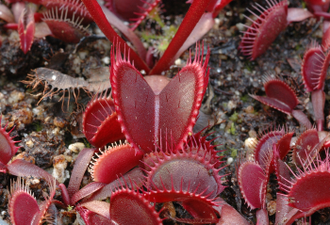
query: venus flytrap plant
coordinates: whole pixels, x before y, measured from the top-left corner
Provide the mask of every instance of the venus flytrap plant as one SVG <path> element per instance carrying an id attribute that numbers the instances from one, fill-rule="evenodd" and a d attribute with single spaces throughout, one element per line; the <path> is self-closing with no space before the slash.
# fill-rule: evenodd
<path id="1" fill-rule="evenodd" d="M 22 49 L 25 54 L 29 51 L 32 45 L 35 31 L 35 22 L 33 12 L 30 8 L 27 10 L 25 9 L 22 13 L 19 19 L 18 24 L 18 31 L 20 38 L 21 49 Z"/>
<path id="2" fill-rule="evenodd" d="M 11 174 L 19 177 L 17 181 L 11 184 L 8 209 L 11 219 L 12 224 L 18 225 L 31 224 L 38 224 L 44 221 L 46 211 L 51 204 L 55 193 L 56 180 L 50 174 L 37 166 L 25 161 L 18 159 L 11 162 L 10 161 L 19 148 L 14 145 L 19 141 L 14 141 L 9 135 L 14 128 L 7 133 L 4 127 L 3 129 L 0 124 L 0 172 L 5 173 L 7 172 Z M 28 186 L 27 187 L 21 179 L 21 177 L 31 177 L 29 176 L 40 177 L 45 179 L 49 186 L 50 190 L 49 196 L 45 196 L 45 201 L 40 205 L 31 193 Z M 2 118 L 0 116 L 0 123 Z"/>
<path id="3" fill-rule="evenodd" d="M 195 123 L 204 93 L 208 84 L 209 70 L 207 66 L 209 53 L 202 57 L 203 47 L 196 46 L 195 60 L 189 59 L 187 63 L 172 80 L 160 75 L 171 63 L 178 53 L 172 49 L 187 41 L 179 38 L 173 40 L 169 52 L 161 58 L 162 64 L 150 69 L 140 51 L 136 55 L 122 42 L 110 37 L 116 43 L 111 49 L 111 69 L 110 80 L 112 88 L 111 96 L 106 93 L 96 95 L 85 110 L 83 125 L 84 134 L 91 144 L 100 149 L 84 149 L 77 157 L 68 187 L 61 183 L 62 201 L 47 199 L 47 205 L 54 203 L 63 208 L 72 207 L 80 214 L 86 224 L 142 224 L 161 224 L 166 217 L 180 223 L 199 224 L 211 223 L 220 224 L 249 224 L 233 207 L 223 202 L 219 195 L 224 190 L 222 173 L 224 166 L 213 145 L 200 133 L 194 134 L 192 129 Z M 310 181 L 320 176 L 326 177 L 327 164 L 320 160 L 310 164 L 325 143 L 326 138 L 321 138 L 317 130 L 309 129 L 298 138 L 293 148 L 292 159 L 306 171 L 292 180 L 284 161 L 292 147 L 290 143 L 294 133 L 281 128 L 274 131 L 266 131 L 255 146 L 253 160 L 244 162 L 240 166 L 238 172 L 238 180 L 243 196 L 250 209 L 257 209 L 257 224 L 269 224 L 266 206 L 267 185 L 270 173 L 275 170 L 282 188 L 288 196 L 277 198 L 278 207 L 276 217 L 277 223 L 291 221 L 304 215 L 300 210 L 310 214 L 328 204 L 328 196 L 323 200 L 314 193 L 319 202 L 310 200 L 304 204 L 309 206 L 305 209 L 291 199 L 301 198 L 306 188 L 312 191 Z M 252 96 L 256 99 L 294 117 L 306 127 L 312 128 L 310 121 L 302 112 L 297 110 L 298 100 L 293 90 L 279 79 L 265 78 L 265 89 L 267 97 Z M 303 71 L 307 67 L 311 75 L 305 75 L 305 85 L 309 85 L 312 93 L 316 89 L 323 89 L 321 76 L 315 74 L 326 67 L 327 55 L 323 49 L 313 45 L 310 59 L 304 60 Z M 49 174 L 39 168 L 20 160 L 16 160 L 2 167 L 11 174 L 19 176 L 30 174 L 51 180 Z M 13 209 L 19 209 L 17 198 L 25 198 L 31 207 L 31 215 L 41 218 L 40 208 L 22 183 L 12 190 L 11 204 Z M 206 1 L 194 0 L 191 10 L 205 17 L 196 24 L 201 25 L 229 1 L 209 1 L 205 7 L 206 13 L 195 7 L 204 5 Z M 278 3 L 272 1 L 269 11 L 262 13 L 257 22 L 264 28 L 278 14 L 284 15 L 287 8 L 286 1 Z M 170 214 L 166 205 L 174 201 L 187 212 L 182 218 L 175 214 Z M 80 187 L 89 163 L 93 182 Z M 193 32 L 188 20 L 180 32 Z M 20 221 L 23 216 L 10 212 L 14 220 Z M 106 20 L 97 22 L 107 29 Z M 143 77 L 140 71 L 143 67 L 148 75 Z M 7 150 L 10 158 L 16 153 Z M 106 145 L 117 140 L 120 144 Z M 264 44 L 262 38 L 255 43 Z M 262 11 L 262 7 L 257 6 L 256 11 Z M 110 198 L 110 204 L 103 200 Z M 321 121 L 321 116 L 317 116 L 317 121 Z M 101 13 L 97 7 L 95 13 Z M 308 177 L 315 172 L 315 177 Z M 97 2 L 90 1 L 91 6 Z M 314 110 L 321 109 L 318 105 Z M 54 191 L 51 187 L 51 197 Z"/>
<path id="4" fill-rule="evenodd" d="M 292 89 L 281 80 L 275 79 L 267 78 L 264 85 L 267 97 L 263 97 L 251 95 L 255 99 L 274 108 L 285 113 L 291 113 L 302 124 L 308 129 L 304 132 L 291 144 L 290 141 L 293 133 L 290 134 L 284 142 L 286 150 L 282 152 L 281 145 L 281 138 L 282 134 L 276 139 L 270 137 L 276 135 L 271 133 L 265 135 L 266 141 L 261 140 L 267 152 L 273 151 L 273 163 L 278 181 L 280 185 L 280 190 L 277 194 L 276 219 L 275 224 L 290 224 L 296 219 L 309 216 L 318 210 L 328 206 L 328 194 L 326 191 L 317 189 L 319 185 L 326 186 L 322 184 L 317 184 L 316 180 L 321 183 L 326 182 L 328 178 L 326 174 L 329 157 L 328 150 L 325 154 L 325 159 L 320 159 L 319 152 L 329 145 L 327 132 L 323 131 L 324 115 L 323 111 L 324 109 L 325 95 L 323 91 L 326 72 L 329 66 L 328 52 L 324 48 L 313 42 L 305 53 L 301 68 L 302 78 L 305 85 L 306 92 L 312 92 L 312 100 L 314 113 L 317 125 L 317 128 L 312 128 L 311 124 L 305 114 L 301 112 L 297 113 L 294 109 L 298 103 L 297 98 Z M 259 188 L 252 193 L 244 190 L 251 190 L 252 184 L 245 184 L 242 179 L 240 183 L 241 190 L 247 202 L 254 207 L 258 206 L 259 199 L 253 196 L 261 190 Z M 285 156 L 293 148 L 289 158 L 295 163 L 297 172 L 284 164 Z M 255 159 L 258 163 L 260 156 L 266 157 L 264 152 L 254 151 Z M 241 166 L 239 174 L 244 174 L 245 166 Z M 262 167 L 250 162 L 256 168 L 260 170 Z M 294 178 L 291 178 L 290 174 L 294 174 Z M 308 195 L 307 201 L 304 195 Z M 318 194 L 323 195 L 322 199 Z M 239 175 L 240 178 L 245 176 Z"/>
<path id="5" fill-rule="evenodd" d="M 14 141 L 12 137 L 10 137 L 10 133 L 12 132 L 14 128 L 13 128 L 8 132 L 6 132 L 6 127 L 8 126 L 2 127 L 1 124 L 2 116 L 0 116 L 0 153 L 1 151 L 0 158 L 0 172 L 6 172 L 6 166 L 11 159 L 15 154 L 19 148 L 14 145 L 20 141 Z"/>
<path id="6" fill-rule="evenodd" d="M 293 148 L 292 155 L 292 161 L 297 165 L 301 166 L 301 163 L 305 164 L 306 159 L 314 159 L 323 147 L 327 138 L 327 137 L 322 138 L 318 136 L 320 135 L 319 134 L 316 129 L 308 129 L 300 135 L 297 139 Z"/>
<path id="7" fill-rule="evenodd" d="M 268 151 L 273 151 L 275 147 L 276 148 L 278 153 L 279 153 L 279 158 L 282 159 L 287 155 L 290 150 L 291 149 L 290 144 L 292 137 L 295 133 L 287 131 L 283 128 L 280 129 L 266 132 L 259 139 L 259 140 L 255 145 L 253 154 L 254 156 L 254 160 L 260 164 L 261 168 L 266 169 L 266 167 L 265 162 L 269 162 L 264 160 L 264 158 L 269 156 L 270 152 Z M 269 169 L 270 173 L 274 172 L 274 166 L 275 160 L 273 155 L 271 164 Z"/>
<path id="8" fill-rule="evenodd" d="M 243 55 L 248 56 L 250 60 L 255 60 L 259 56 L 264 53 L 271 44 L 282 31 L 286 29 L 287 25 L 293 22 L 297 22 L 302 21 L 312 16 L 312 13 L 300 8 L 288 8 L 288 0 L 279 1 L 275 0 L 276 1 L 267 0 L 268 6 L 266 7 L 256 4 L 252 6 L 257 13 L 255 13 L 251 10 L 247 9 L 250 13 L 254 15 L 257 19 L 253 20 L 248 17 L 245 17 L 252 22 L 252 25 L 248 26 L 246 31 L 245 31 L 240 44 L 239 47 Z"/>
<path id="9" fill-rule="evenodd" d="M 146 74 L 161 74 L 189 47 L 211 29 L 214 24 L 214 19 L 222 8 L 231 1 L 220 1 L 198 0 L 196 1 L 191 1 L 192 4 L 176 34 L 161 58 L 153 70 L 151 71 L 154 62 L 151 50 L 147 52 L 138 36 L 117 17 L 112 13 L 117 11 L 132 16 L 133 8 L 125 8 L 119 6 L 123 2 L 110 1 L 105 4 L 114 11 L 112 12 L 104 6 L 100 6 L 96 1 L 89 1 L 85 2 L 87 7 L 91 10 L 91 14 L 95 17 L 95 21 L 110 41 L 119 41 L 121 50 L 127 55 L 129 47 L 123 48 L 125 42 L 114 30 L 111 25 L 119 29 L 123 34 L 132 44 L 136 51 L 130 50 L 130 57 L 135 66 Z M 53 2 L 43 1 L 37 1 L 36 3 L 45 5 L 49 10 L 43 13 L 43 20 L 51 30 L 44 33 L 40 30 L 35 32 L 40 33 L 42 38 L 46 35 L 53 35 L 67 42 L 78 42 L 83 36 L 88 35 L 87 30 L 79 24 L 87 24 L 90 20 L 90 14 L 82 3 L 78 1 L 64 1 L 58 0 Z M 35 85 L 41 83 L 45 83 L 45 90 L 51 87 L 46 88 L 46 84 L 53 83 L 51 88 L 61 90 L 64 84 L 58 85 L 58 81 L 50 80 L 46 78 L 40 78 L 35 77 L 31 82 L 24 82 L 30 85 Z M 145 15 L 156 7 L 159 1 L 143 2 L 143 7 L 139 9 L 140 0 L 136 5 L 132 3 L 137 13 L 140 9 L 145 13 L 137 20 L 142 20 Z M 65 89 L 69 91 L 76 89 L 70 83 Z M 51 98 L 54 93 L 51 91 L 48 93 Z M 79 87 L 83 86 L 79 80 Z M 75 99 L 77 95 L 73 92 Z M 115 9 L 117 7 L 122 9 Z M 70 92 L 68 94 L 70 98 Z"/>
<path id="10" fill-rule="evenodd" d="M 255 161 L 246 161 L 241 164 L 237 172 L 238 181 L 242 195 L 247 205 L 252 209 L 257 209 L 257 224 L 268 224 L 269 222 L 268 213 L 266 209 L 266 202 L 267 184 L 269 180 L 270 170 L 273 154 L 272 149 L 268 148 L 267 152 L 262 159 L 263 166 L 259 165 L 259 163 Z"/>
<path id="11" fill-rule="evenodd" d="M 324 107 L 325 101 L 324 84 L 327 71 L 329 66 L 330 60 L 329 54 L 322 49 L 317 43 L 313 41 L 306 52 L 305 52 L 301 67 L 302 79 L 303 80 L 306 92 L 311 92 L 311 98 L 313 106 L 314 115 L 319 138 L 316 142 L 322 142 L 324 146 L 328 147 L 329 143 L 327 135 L 327 132 L 323 132 L 324 120 Z M 298 105 L 297 97 L 291 88 L 281 80 L 265 77 L 264 85 L 267 97 L 250 95 L 255 99 L 274 108 L 287 114 L 290 114 L 299 121 L 299 123 L 309 129 L 313 128 L 308 118 L 302 111 L 293 109 Z"/>
<path id="12" fill-rule="evenodd" d="M 110 96 L 102 95 L 96 96 L 90 101 L 85 110 L 83 121 L 83 131 L 88 141 L 93 145 L 97 147 L 101 147 L 109 143 L 124 139 L 124 135 L 122 134 L 119 122 L 117 120 L 117 114 L 115 111 L 115 107 L 112 99 Z"/>
<path id="13" fill-rule="evenodd" d="M 91 1 L 83 0 L 83 1 L 96 23 L 109 40 L 111 41 L 115 40 L 119 42 L 120 46 L 120 51 L 127 55 L 130 50 L 130 59 L 134 61 L 134 65 L 140 70 L 144 70 L 146 74 L 160 74 L 168 68 L 181 53 L 198 40 L 194 37 L 190 36 L 192 33 L 196 36 L 201 37 L 206 31 L 201 32 L 197 29 L 193 30 L 200 21 L 199 27 L 203 27 L 207 24 L 213 24 L 209 22 L 214 19 L 213 13 L 217 12 L 231 1 L 220 2 L 207 0 L 197 0 L 193 1 L 181 24 L 172 40 L 162 56 L 153 68 L 150 69 L 146 63 L 145 54 L 138 39 L 137 41 L 135 37 L 129 38 L 136 48 L 137 52 L 136 54 L 132 49 L 128 48 L 124 49 L 125 41 L 119 37 L 117 33 L 114 31 L 106 17 L 108 16 L 114 18 L 95 1 Z M 206 9 L 210 9 L 209 16 L 203 16 Z M 126 36 L 129 37 L 131 36 L 127 31 Z M 207 25 L 208 29 L 205 30 L 211 29 L 211 26 Z M 118 24 L 119 28 L 123 26 Z"/>
<path id="14" fill-rule="evenodd" d="M 328 0 L 305 0 L 306 4 L 307 2 L 307 6 L 310 10 L 310 11 L 315 13 L 322 12 L 327 12 L 328 8 L 329 10 L 330 1 Z"/>
<path id="15" fill-rule="evenodd" d="M 9 132 L 5 131 L 7 126 L 3 127 L 1 126 L 1 122 L 2 116 L 0 116 L 0 172 L 5 173 L 9 172 L 10 174 L 23 177 L 24 176 L 34 176 L 41 177 L 45 178 L 50 183 L 52 179 L 50 174 L 45 171 L 37 166 L 25 161 L 20 159 L 16 159 L 11 161 L 14 156 L 18 151 L 19 147 L 15 146 L 16 143 L 19 143 L 19 141 L 14 141 L 12 137 L 10 137 L 10 133 L 15 129 L 13 127 Z"/>
<path id="16" fill-rule="evenodd" d="M 73 205 L 87 224 L 97 224 L 101 222 L 125 224 L 139 224 L 143 220 L 154 221 L 150 224 L 161 224 L 160 212 L 156 211 L 153 204 L 178 201 L 193 218 L 181 218 L 173 217 L 173 221 L 192 223 L 216 223 L 218 219 L 217 211 L 213 207 L 219 206 L 214 198 L 224 190 L 219 172 L 223 169 L 221 158 L 217 154 L 213 145 L 198 133 L 192 136 L 192 128 L 195 123 L 202 97 L 205 91 L 208 80 L 208 71 L 207 64 L 209 56 L 203 61 L 201 54 L 202 46 L 196 46 L 195 61 L 189 59 L 186 66 L 171 80 L 161 76 L 148 76 L 144 78 L 134 67 L 126 56 L 122 56 L 118 46 L 113 46 L 111 53 L 111 76 L 113 104 L 109 96 L 96 96 L 87 108 L 84 117 L 84 128 L 87 138 L 95 145 L 102 146 L 108 143 L 116 137 L 120 139 L 120 130 L 113 130 L 108 124 L 114 119 L 112 114 L 117 114 L 122 131 L 129 143 L 113 144 L 105 150 L 100 150 L 91 161 L 91 157 L 96 149 L 84 149 L 79 155 L 73 170 L 68 189 L 62 184 L 60 185 L 62 192 L 64 206 Z M 93 182 L 78 190 L 89 160 L 91 164 L 90 169 L 93 178 Z M 110 197 L 110 205 L 102 200 Z M 127 213 L 123 212 L 122 207 L 126 207 Z M 143 156 L 143 164 L 139 163 Z"/>
<path id="17" fill-rule="evenodd" d="M 110 74 L 110 78 L 112 89 L 112 95 L 114 99 L 115 108 L 118 115 L 118 120 L 121 124 L 122 130 L 128 142 L 132 144 L 136 151 L 150 152 L 154 147 L 155 141 L 163 140 L 162 146 L 169 140 L 173 143 L 174 151 L 182 145 L 195 123 L 199 108 L 208 83 L 208 71 L 207 66 L 209 55 L 208 53 L 204 62 L 200 54 L 200 46 L 196 48 L 196 57 L 194 61 L 189 60 L 187 64 L 168 84 L 147 82 L 142 76 L 139 71 L 134 68 L 126 56 L 122 57 L 118 47 L 112 49 L 112 64 Z M 159 77 L 155 76 L 152 78 L 161 79 L 165 78 L 161 76 Z"/>
<path id="18" fill-rule="evenodd" d="M 52 179 L 49 184 L 49 195 L 45 194 L 45 201 L 39 204 L 32 194 L 29 188 L 24 182 L 21 177 L 18 177 L 17 181 L 12 183 L 10 189 L 9 213 L 11 217 L 11 221 L 13 225 L 36 224 L 40 224 L 44 222 L 54 222 L 48 220 L 46 216 L 46 212 L 52 203 L 52 200 L 55 194 L 55 187 L 56 185 L 55 178 Z"/>
<path id="19" fill-rule="evenodd" d="M 315 161 L 313 158 L 307 157 L 306 163 L 304 163 L 302 169 L 298 168 L 296 173 L 289 167 L 287 167 L 295 177 L 291 179 L 284 179 L 284 181 L 279 182 L 280 188 L 286 194 L 282 194 L 286 199 L 288 206 L 298 210 L 291 210 L 293 215 L 285 224 L 290 224 L 296 219 L 300 217 L 306 217 L 311 215 L 318 210 L 327 207 L 329 207 L 330 203 L 329 197 L 330 197 L 328 185 L 329 175 L 329 152 L 327 149 L 325 152 L 326 155 L 324 159 L 321 159 L 319 155 Z"/>
<path id="20" fill-rule="evenodd" d="M 314 114 L 317 125 L 318 131 L 322 131 L 324 124 L 324 114 L 325 94 L 323 90 L 324 88 L 324 83 L 327 71 L 330 61 L 330 55 L 328 51 L 324 53 L 321 47 L 316 43 L 312 42 L 310 47 L 305 53 L 304 58 L 302 64 L 302 76 L 305 86 L 307 92 L 311 92 L 311 97 L 313 106 Z"/>
<path id="21" fill-rule="evenodd" d="M 45 5 L 48 11 L 41 13 L 36 12 L 37 8 L 35 4 L 31 4 L 27 6 L 22 2 L 17 2 L 12 5 L 12 13 L 5 5 L 1 4 L 0 11 L 2 15 L 0 18 L 5 20 L 8 23 L 4 25 L 4 28 L 9 29 L 14 29 L 18 30 L 21 48 L 26 55 L 33 43 L 34 38 L 42 38 L 50 35 L 69 43 L 78 43 L 82 37 L 90 35 L 84 26 L 88 24 L 92 21 L 88 12 L 82 3 L 77 0 L 65 0 L 45 1 L 36 1 L 32 3 Z"/>
<path id="22" fill-rule="evenodd" d="M 125 21 L 127 21 L 131 23 L 133 22 L 131 29 L 133 30 L 137 28 L 137 27 L 142 21 L 160 2 L 160 0 L 149 0 L 145 1 L 139 0 L 135 1 L 132 5 L 132 1 L 110 0 L 106 0 L 104 4 L 104 5 L 119 18 Z"/>
<path id="23" fill-rule="evenodd" d="M 311 128 L 312 124 L 307 117 L 302 111 L 295 109 L 299 103 L 296 95 L 292 88 L 291 88 L 283 81 L 278 79 L 272 78 L 269 75 L 264 78 L 264 86 L 266 94 L 266 97 L 259 96 L 253 95 L 249 95 L 253 98 L 261 102 L 282 112 L 292 116 L 299 121 L 299 123 L 307 128 Z"/>

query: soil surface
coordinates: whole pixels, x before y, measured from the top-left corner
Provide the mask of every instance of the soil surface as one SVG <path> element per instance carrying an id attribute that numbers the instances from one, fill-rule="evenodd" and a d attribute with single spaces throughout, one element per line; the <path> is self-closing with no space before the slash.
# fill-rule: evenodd
<path id="1" fill-rule="evenodd" d="M 266 52 L 255 60 L 250 61 L 239 53 L 238 48 L 245 24 L 250 23 L 243 15 L 252 16 L 246 9 L 253 1 L 232 1 L 219 15 L 213 28 L 203 39 L 210 49 L 210 78 L 208 90 L 203 102 L 202 111 L 210 117 L 212 126 L 209 131 L 211 139 L 215 138 L 214 143 L 221 152 L 228 166 L 221 172 L 228 175 L 224 180 L 227 187 L 221 196 L 253 224 L 255 224 L 255 211 L 249 210 L 242 199 L 237 183 L 235 165 L 239 158 L 245 158 L 249 151 L 249 141 L 268 130 L 275 130 L 281 126 L 301 132 L 298 122 L 285 114 L 264 105 L 251 98 L 249 94 L 264 95 L 263 80 L 264 76 L 278 76 L 294 87 L 301 103 L 299 107 L 314 121 L 309 96 L 305 93 L 300 72 L 300 62 L 307 47 L 312 40 L 316 40 L 320 43 L 322 36 L 321 23 L 313 17 L 302 22 L 290 24 L 278 37 Z M 36 68 L 46 67 L 75 78 L 108 86 L 110 55 L 110 42 L 101 36 L 99 29 L 94 24 L 88 28 L 94 35 L 76 45 L 68 44 L 51 37 L 35 40 L 30 51 L 26 55 L 21 51 L 17 32 L 1 29 L 2 40 L 0 60 L 0 109 L 2 126 L 6 125 L 6 131 L 14 128 L 11 134 L 19 143 L 20 148 L 15 158 L 23 158 L 52 173 L 62 157 L 66 163 L 64 170 L 57 177 L 67 185 L 75 157 L 81 148 L 90 146 L 81 131 L 81 121 L 83 109 L 92 96 L 81 89 L 78 97 L 78 85 L 69 85 L 63 90 L 63 83 L 53 83 L 35 79 L 35 74 L 46 75 Z M 0 208 L 2 220 L 0 224 L 9 221 L 8 203 L 10 180 L 16 177 L 6 174 L 0 173 Z M 182 7 L 175 6 L 177 1 L 163 1 L 164 18 L 175 24 L 182 20 L 182 15 L 187 9 L 183 0 Z M 37 199 L 42 199 L 42 191 L 45 187 L 44 181 L 36 179 L 30 179 L 31 189 Z M 187 50 L 166 74 L 171 77 L 184 66 L 189 54 Z M 74 212 L 62 212 L 64 224 L 78 223 Z M 314 217 L 315 224 L 325 224 L 329 215 L 326 209 Z M 269 194 L 274 197 L 276 192 L 276 182 L 274 177 L 269 186 Z M 153 29 L 153 24 L 147 22 L 138 29 L 138 34 L 144 29 Z M 290 7 L 302 7 L 301 1 L 290 1 Z M 86 184 L 92 180 L 87 172 L 83 182 Z M 328 95 L 330 82 L 326 81 L 325 92 Z M 264 6 L 268 5 L 266 1 L 255 1 Z M 329 105 L 326 101 L 326 112 L 329 112 Z M 60 191 L 54 197 L 60 199 Z M 274 223 L 274 215 L 269 218 Z M 71 92 L 69 100 L 67 92 Z M 88 79 L 94 76 L 94 80 Z M 50 91 L 51 95 L 46 95 Z"/>

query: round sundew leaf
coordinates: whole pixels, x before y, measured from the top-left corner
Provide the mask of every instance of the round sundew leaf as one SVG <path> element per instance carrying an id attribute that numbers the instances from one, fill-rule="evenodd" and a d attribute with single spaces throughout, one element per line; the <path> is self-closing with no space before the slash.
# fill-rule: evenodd
<path id="1" fill-rule="evenodd" d="M 161 225 L 162 221 L 159 216 L 154 207 L 154 206 L 150 205 L 150 202 L 139 193 L 128 189 L 121 189 L 112 194 L 110 201 L 110 218 L 118 224 L 123 225 L 139 225 L 143 224 L 154 225 Z"/>
<path id="2" fill-rule="evenodd" d="M 106 183 L 107 184 L 115 180 L 123 174 L 124 174 L 128 171 L 134 167 L 138 165 L 144 154 L 140 151 L 136 151 L 131 145 L 127 144 L 123 144 L 111 147 L 110 147 L 101 155 L 99 155 L 99 158 L 95 160 L 94 164 L 92 168 L 92 172 L 93 180 L 96 182 Z"/>
<path id="3" fill-rule="evenodd" d="M 320 172 L 322 171 L 316 171 L 318 172 L 307 173 L 296 181 L 292 186 L 288 194 L 289 202 L 289 206 L 293 207 L 305 212 L 310 211 L 316 211 L 323 208 L 330 206 L 330 175 L 329 171 Z"/>
<path id="4" fill-rule="evenodd" d="M 245 162 L 239 167 L 238 176 L 239 185 L 241 190 L 241 192 L 246 202 L 251 209 L 260 208 L 263 206 L 264 202 L 262 202 L 266 193 L 266 186 L 267 178 L 262 168 L 257 164 L 253 162 Z"/>

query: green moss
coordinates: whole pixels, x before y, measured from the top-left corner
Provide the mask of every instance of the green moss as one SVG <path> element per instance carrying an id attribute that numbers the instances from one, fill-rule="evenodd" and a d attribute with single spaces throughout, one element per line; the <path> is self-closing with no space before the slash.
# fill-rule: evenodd
<path id="1" fill-rule="evenodd" d="M 237 123 L 239 123 L 237 124 L 242 123 L 242 119 L 240 115 L 235 111 L 234 114 L 231 115 L 229 119 L 233 122 Z"/>
<path id="2" fill-rule="evenodd" d="M 249 61 L 246 61 L 245 64 L 245 69 L 246 69 L 250 72 L 252 72 L 254 70 L 254 66 L 255 66 L 253 62 Z"/>
<path id="3" fill-rule="evenodd" d="M 249 102 L 248 101 L 250 98 L 250 96 L 246 94 L 247 95 L 244 95 L 240 97 L 241 101 L 245 102 Z"/>
<path id="4" fill-rule="evenodd" d="M 299 44 L 298 43 L 295 47 L 296 52 L 297 51 L 303 48 L 303 46 Z"/>
<path id="5" fill-rule="evenodd" d="M 238 150 L 234 148 L 230 148 L 231 153 L 231 157 L 234 158 L 238 157 L 237 156 L 237 154 Z"/>
<path id="6" fill-rule="evenodd" d="M 229 119 L 234 122 L 236 122 L 238 118 L 238 113 L 235 111 L 230 117 Z"/>
<path id="7" fill-rule="evenodd" d="M 230 132 L 232 135 L 236 135 L 236 132 L 235 125 L 233 122 L 231 125 Z"/>
<path id="8" fill-rule="evenodd" d="M 86 147 L 87 148 L 91 148 L 91 144 L 88 142 L 86 138 L 83 139 L 84 144 Z"/>
<path id="9" fill-rule="evenodd" d="M 36 121 L 32 123 L 34 124 L 33 125 L 35 129 L 35 131 L 37 131 L 38 132 L 42 130 L 43 128 L 41 121 Z"/>
<path id="10" fill-rule="evenodd" d="M 157 22 L 158 25 L 162 28 L 166 27 L 165 26 L 165 24 L 161 18 L 160 19 L 159 12 L 159 7 L 157 6 L 151 10 L 148 16 L 151 19 Z"/>
<path id="11" fill-rule="evenodd" d="M 148 43 L 151 45 L 156 42 L 157 43 L 156 50 L 157 51 L 161 54 L 163 54 L 166 49 L 177 31 L 178 27 L 174 26 L 175 25 L 167 26 L 165 23 L 159 15 L 159 10 L 157 7 L 151 11 L 148 16 L 149 19 L 154 21 L 160 26 L 161 30 L 160 34 L 154 34 L 147 30 L 142 32 L 141 35 L 142 40 Z"/>

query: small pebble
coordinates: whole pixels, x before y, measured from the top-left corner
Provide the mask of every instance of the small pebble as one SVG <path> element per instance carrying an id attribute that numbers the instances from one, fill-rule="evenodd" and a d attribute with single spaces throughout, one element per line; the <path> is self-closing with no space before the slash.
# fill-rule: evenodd
<path id="1" fill-rule="evenodd" d="M 25 184 L 27 187 L 35 185 L 40 184 L 40 179 L 35 177 L 34 177 L 30 176 L 32 177 L 27 177 L 25 180 Z"/>
<path id="2" fill-rule="evenodd" d="M 228 56 L 223 54 L 221 54 L 219 55 L 220 59 L 224 60 L 228 60 Z"/>
<path id="3" fill-rule="evenodd" d="M 64 128 L 65 127 L 67 123 L 66 120 L 62 119 L 64 118 L 59 117 L 55 117 L 53 122 L 55 126 L 56 126 L 60 128 Z"/>
<path id="4" fill-rule="evenodd" d="M 276 212 L 276 201 L 271 201 L 267 203 L 267 210 L 269 214 L 269 216 L 271 216 L 275 214 Z"/>
<path id="5" fill-rule="evenodd" d="M 40 105 L 32 109 L 33 116 L 37 117 L 36 118 L 36 119 L 41 120 L 45 119 L 44 118 L 44 113 L 45 111 L 44 106 Z"/>
<path id="6" fill-rule="evenodd" d="M 275 71 L 278 75 L 279 74 L 281 73 L 281 69 L 279 67 L 275 67 Z"/>
<path id="7" fill-rule="evenodd" d="M 107 57 L 102 58 L 102 62 L 105 64 L 110 64 L 110 57 L 107 56 Z"/>
<path id="8" fill-rule="evenodd" d="M 229 165 L 234 161 L 232 157 L 228 157 L 227 162 L 226 161 L 227 165 Z"/>
<path id="9" fill-rule="evenodd" d="M 231 100 L 229 101 L 227 106 L 230 111 L 233 109 L 237 108 L 237 105 L 235 101 Z"/>
<path id="10" fill-rule="evenodd" d="M 67 179 L 67 175 L 65 170 L 67 166 L 67 162 L 65 156 L 63 155 L 57 155 L 59 156 L 55 156 L 53 160 L 53 165 L 54 169 L 52 175 L 58 182 L 63 183 Z"/>
<path id="11" fill-rule="evenodd" d="M 45 123 L 49 123 L 51 121 L 52 117 L 51 116 L 47 116 L 49 117 L 46 117 L 44 121 Z"/>
<path id="12" fill-rule="evenodd" d="M 60 133 L 60 129 L 61 128 L 57 127 L 56 128 L 52 130 L 52 133 L 55 135 L 59 135 Z"/>
<path id="13" fill-rule="evenodd" d="M 246 29 L 243 23 L 237 23 L 236 26 L 237 27 L 239 31 L 244 31 Z"/>
<path id="14" fill-rule="evenodd" d="M 23 129 L 25 124 L 26 125 L 27 125 L 32 123 L 33 117 L 32 110 L 31 112 L 30 108 L 21 108 L 23 109 L 16 110 L 11 112 L 11 115 L 10 122 L 12 122 L 17 125 L 17 129 Z"/>
<path id="15" fill-rule="evenodd" d="M 258 136 L 256 131 L 252 129 L 248 132 L 249 136 L 250 137 L 257 138 L 257 136 Z"/>
<path id="16" fill-rule="evenodd" d="M 35 158 L 33 156 L 29 155 L 25 152 L 21 152 L 23 153 L 20 153 L 12 158 L 12 162 L 13 161 L 17 159 L 21 159 L 32 164 L 35 164 Z"/>
<path id="17" fill-rule="evenodd" d="M 25 144 L 27 145 L 27 147 L 31 148 L 35 145 L 34 144 L 32 140 L 28 140 L 28 142 L 27 140 Z"/>
<path id="18" fill-rule="evenodd" d="M 256 145 L 258 141 L 257 138 L 250 138 L 252 137 L 248 138 L 244 141 L 244 145 L 247 151 L 246 153 L 247 157 L 253 154 L 254 154 L 254 150 Z"/>
<path id="19" fill-rule="evenodd" d="M 175 65 L 181 65 L 181 63 L 182 63 L 180 58 L 176 60 L 175 61 Z"/>
<path id="20" fill-rule="evenodd" d="M 4 104 L 5 106 L 7 103 L 7 102 L 5 98 L 5 95 L 4 94 L 0 92 L 0 103 Z"/>
<path id="21" fill-rule="evenodd" d="M 22 101 L 24 99 L 25 95 L 23 92 L 20 92 L 15 90 L 13 91 L 12 91 L 8 99 L 8 101 L 11 105 L 12 104 Z"/>
<path id="22" fill-rule="evenodd" d="M 254 107 L 252 106 L 247 106 L 244 111 L 248 114 L 253 114 L 254 112 Z"/>
<path id="23" fill-rule="evenodd" d="M 244 145 L 247 149 L 254 149 L 256 145 L 257 142 L 258 144 L 258 139 L 256 138 L 247 138 L 246 140 L 245 138 Z"/>
<path id="24" fill-rule="evenodd" d="M 69 150 L 75 153 L 79 153 L 81 150 L 85 148 L 85 147 L 84 143 L 80 142 L 75 142 L 77 143 L 70 144 L 68 147 Z"/>

